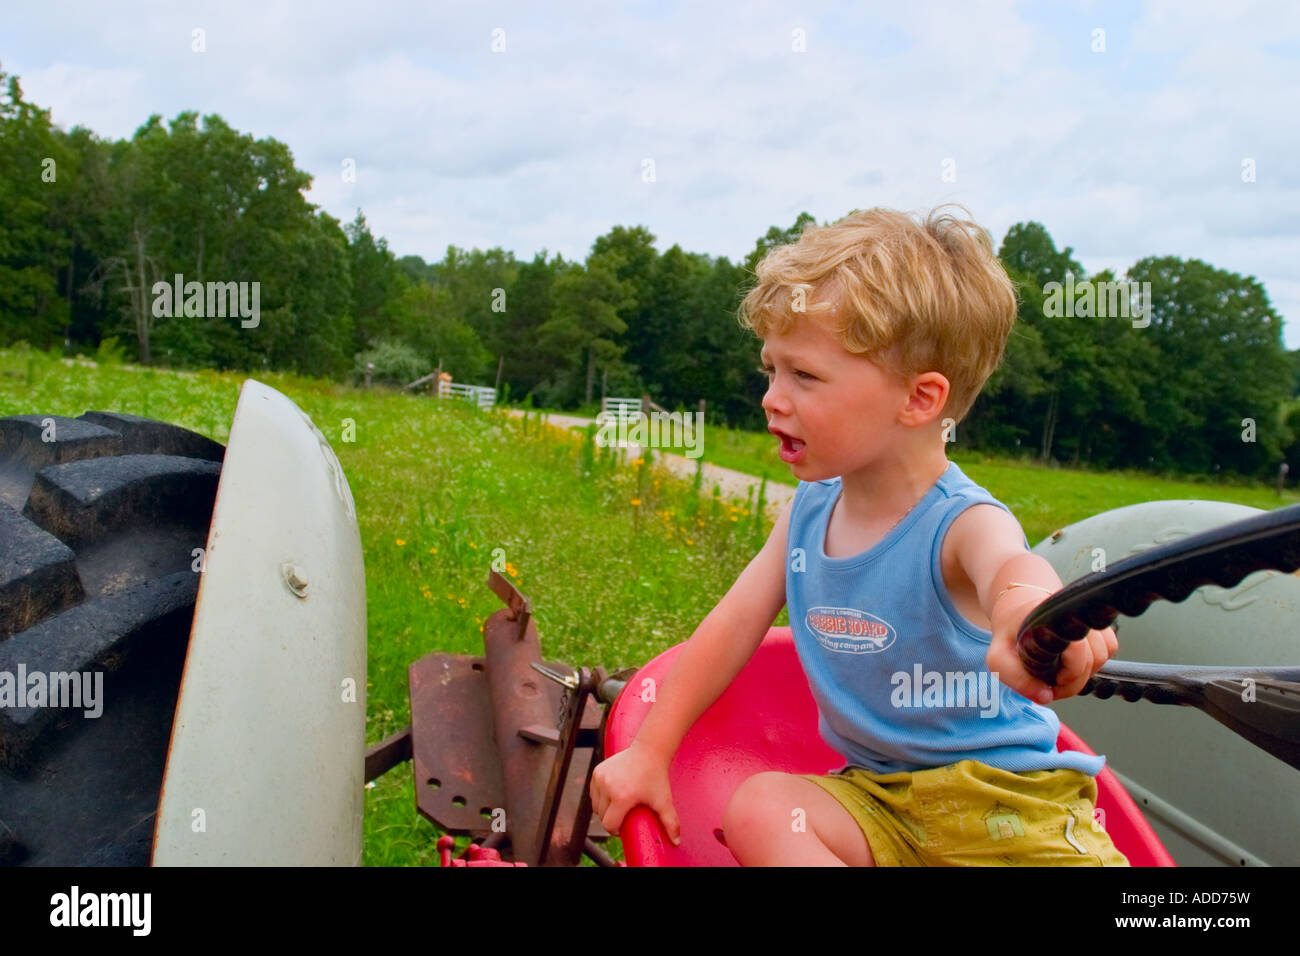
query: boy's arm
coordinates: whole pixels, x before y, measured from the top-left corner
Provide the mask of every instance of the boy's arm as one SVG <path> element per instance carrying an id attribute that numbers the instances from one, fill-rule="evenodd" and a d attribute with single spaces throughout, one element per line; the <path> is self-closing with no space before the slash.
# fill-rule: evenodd
<path id="1" fill-rule="evenodd" d="M 1089 631 L 1085 638 L 1071 643 L 1064 654 L 1055 689 L 1030 675 L 1021 663 L 1015 646 L 1019 627 L 1029 613 L 1064 585 L 1048 561 L 1024 549 L 1024 534 L 1017 520 L 1008 512 L 992 505 L 974 505 L 962 513 L 951 527 L 954 552 L 961 569 L 976 588 L 981 606 L 991 623 L 993 636 L 986 660 L 989 670 L 1020 694 L 1043 703 L 1076 695 L 1088 680 L 1119 648 L 1113 629 Z M 1035 587 L 1005 588 L 1013 582 Z"/>
<path id="2" fill-rule="evenodd" d="M 785 602 L 786 539 L 792 500 L 787 503 L 765 544 L 691 636 L 656 690 L 655 703 L 636 735 L 633 745 L 668 763 L 695 720 L 717 699 L 755 652 Z"/>

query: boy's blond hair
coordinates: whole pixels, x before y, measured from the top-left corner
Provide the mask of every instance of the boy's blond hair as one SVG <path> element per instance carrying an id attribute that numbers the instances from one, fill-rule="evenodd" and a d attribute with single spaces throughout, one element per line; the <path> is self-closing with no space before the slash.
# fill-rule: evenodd
<path id="1" fill-rule="evenodd" d="M 922 372 L 937 371 L 949 379 L 950 391 L 942 416 L 959 422 L 966 416 L 983 386 L 1000 361 L 1017 312 L 1016 289 L 995 255 L 989 234 L 971 220 L 969 211 L 955 205 L 967 218 L 959 218 L 939 206 L 919 223 L 905 213 L 880 208 L 855 212 L 826 228 L 809 224 L 796 242 L 771 249 L 757 267 L 758 283 L 740 303 L 739 322 L 763 338 L 788 332 L 798 310 L 794 290 L 802 287 L 806 313 L 825 313 L 824 324 L 848 351 L 866 356 L 904 380 Z"/>

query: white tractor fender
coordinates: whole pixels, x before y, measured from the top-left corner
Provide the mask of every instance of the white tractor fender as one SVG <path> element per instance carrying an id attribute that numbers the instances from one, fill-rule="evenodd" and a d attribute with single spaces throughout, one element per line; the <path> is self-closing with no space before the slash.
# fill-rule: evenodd
<path id="1" fill-rule="evenodd" d="M 361 543 L 353 500 L 340 464 L 322 433 L 290 398 L 252 378 L 244 382 L 233 420 L 211 522 L 155 826 L 154 865 L 358 865 L 361 857 L 366 697 L 366 595 Z"/>

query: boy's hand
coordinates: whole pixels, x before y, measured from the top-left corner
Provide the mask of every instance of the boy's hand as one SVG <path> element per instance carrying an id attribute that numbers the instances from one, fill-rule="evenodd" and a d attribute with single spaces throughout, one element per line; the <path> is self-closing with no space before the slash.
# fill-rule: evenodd
<path id="1" fill-rule="evenodd" d="M 1092 630 L 1082 639 L 1071 642 L 1063 654 L 1055 689 L 1027 673 L 1019 658 L 1016 645 L 1020 625 L 1032 610 L 1051 596 L 1033 589 L 1019 588 L 1009 592 L 997 601 L 991 621 L 993 636 L 986 659 L 986 666 L 1004 683 L 1024 696 L 1043 704 L 1073 696 L 1081 690 L 1089 678 L 1118 652 L 1118 641 L 1113 629 Z"/>
<path id="2" fill-rule="evenodd" d="M 593 810 L 609 833 L 618 834 L 628 812 L 637 805 L 646 805 L 656 813 L 670 840 L 677 846 L 680 842 L 680 823 L 672 802 L 668 773 L 668 762 L 655 754 L 640 750 L 635 739 L 629 747 L 601 762 L 593 771 L 590 790 Z"/>

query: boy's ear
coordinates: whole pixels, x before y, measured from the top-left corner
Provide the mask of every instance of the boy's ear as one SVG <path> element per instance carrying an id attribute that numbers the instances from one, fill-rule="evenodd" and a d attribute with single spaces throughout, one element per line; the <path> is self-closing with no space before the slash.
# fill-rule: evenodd
<path id="1" fill-rule="evenodd" d="M 899 416 L 900 423 L 910 426 L 926 424 L 939 416 L 946 404 L 950 389 L 950 384 L 946 377 L 937 372 L 926 372 L 915 376 L 912 380 L 907 402 Z"/>

